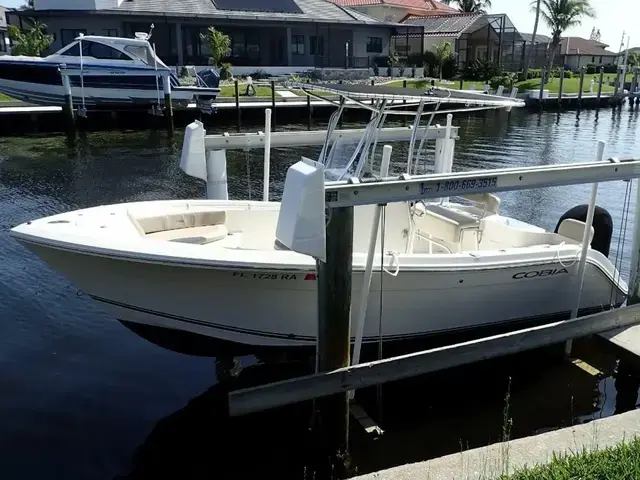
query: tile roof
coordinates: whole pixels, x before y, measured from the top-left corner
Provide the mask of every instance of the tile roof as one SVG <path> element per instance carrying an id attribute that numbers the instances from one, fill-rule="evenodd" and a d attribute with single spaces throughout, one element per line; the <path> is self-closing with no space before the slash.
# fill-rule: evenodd
<path id="1" fill-rule="evenodd" d="M 380 5 L 394 6 L 407 8 L 420 13 L 425 12 L 441 13 L 444 14 L 458 12 L 457 10 L 436 0 L 327 0 L 338 5 L 350 7 Z"/>
<path id="2" fill-rule="evenodd" d="M 616 56 L 619 54 L 606 49 L 607 45 L 603 43 L 579 37 L 566 37 L 561 39 L 559 54 L 564 55 L 581 55 L 604 56 Z"/>
<path id="3" fill-rule="evenodd" d="M 345 7 L 323 0 L 292 0 L 299 8 L 302 13 L 294 13 L 255 11 L 225 10 L 217 8 L 213 0 L 124 0 L 120 5 L 100 10 L 95 13 L 117 12 L 125 14 L 160 14 L 170 16 L 181 16 L 185 17 L 198 16 L 206 17 L 245 20 L 268 20 L 287 21 L 285 20 L 317 22 L 361 24 L 363 23 L 384 26 L 386 23 Z M 262 0 L 266 3 L 270 0 Z"/>
<path id="4" fill-rule="evenodd" d="M 466 13 L 460 13 L 449 15 L 431 15 L 423 16 L 409 15 L 400 23 L 411 25 L 418 25 L 424 27 L 425 36 L 452 36 L 457 37 L 473 24 L 477 20 L 483 16 L 482 14 Z"/>

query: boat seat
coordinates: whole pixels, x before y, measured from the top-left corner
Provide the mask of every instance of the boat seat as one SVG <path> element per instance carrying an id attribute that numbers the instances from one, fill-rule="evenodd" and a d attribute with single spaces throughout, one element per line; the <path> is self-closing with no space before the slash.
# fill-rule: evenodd
<path id="1" fill-rule="evenodd" d="M 569 239 L 574 240 L 579 243 L 582 243 L 585 229 L 586 227 L 586 223 L 582 221 L 570 218 L 567 218 L 561 222 L 558 228 L 558 234 Z M 590 228 L 590 234 L 589 243 L 591 243 L 593 239 L 595 231 L 592 225 Z"/>
<path id="2" fill-rule="evenodd" d="M 418 212 L 418 216 L 414 217 L 417 229 L 416 234 L 426 237 L 431 237 L 446 246 L 452 251 L 459 251 L 462 246 L 461 242 L 464 230 L 476 227 L 479 228 L 479 222 L 477 218 L 471 215 L 465 213 L 452 210 L 441 205 L 419 203 L 415 205 Z"/>
<path id="3" fill-rule="evenodd" d="M 136 218 L 129 212 L 129 218 L 140 234 L 154 239 L 186 243 L 203 244 L 210 243 L 225 238 L 229 233 L 225 224 L 226 220 L 226 211 L 201 211 L 199 212 L 185 212 L 174 214 Z"/>
<path id="4" fill-rule="evenodd" d="M 462 195 L 461 197 L 469 201 L 476 203 L 485 205 L 487 214 L 498 214 L 501 201 L 499 197 L 493 194 L 489 193 L 482 193 L 480 194 L 472 194 Z"/>
<path id="5" fill-rule="evenodd" d="M 210 225 L 208 226 L 203 226 L 183 228 L 160 231 L 148 234 L 147 236 L 154 239 L 175 242 L 197 244 L 201 245 L 211 243 L 226 238 L 228 234 L 228 228 L 224 225 Z"/>

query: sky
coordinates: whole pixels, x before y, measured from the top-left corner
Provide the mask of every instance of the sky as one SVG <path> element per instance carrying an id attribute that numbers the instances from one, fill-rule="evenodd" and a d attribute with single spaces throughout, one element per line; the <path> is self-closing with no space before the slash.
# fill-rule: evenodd
<path id="1" fill-rule="evenodd" d="M 611 50 L 618 52 L 623 32 L 630 36 L 630 46 L 640 46 L 640 23 L 637 15 L 638 11 L 637 6 L 638 0 L 590 0 L 596 12 L 596 19 L 585 18 L 582 25 L 565 32 L 566 36 L 577 36 L 588 38 L 594 26 L 601 31 L 601 41 L 609 45 Z M 489 13 L 503 13 L 507 14 L 518 30 L 524 33 L 532 33 L 535 16 L 530 9 L 530 0 L 492 0 L 492 7 Z M 0 4 L 11 7 L 16 7 L 24 4 L 25 0 L 0 0 Z M 540 33 L 549 34 L 548 28 L 541 22 L 539 29 Z"/>
<path id="2" fill-rule="evenodd" d="M 618 52 L 623 32 L 630 36 L 630 46 L 640 46 L 640 26 L 637 15 L 637 8 L 638 0 L 590 0 L 596 14 L 596 18 L 585 18 L 581 26 L 573 28 L 565 32 L 564 36 L 578 36 L 588 39 L 593 27 L 600 29 L 602 42 L 608 44 L 610 50 Z M 491 0 L 492 6 L 490 13 L 506 13 L 517 29 L 524 33 L 532 33 L 535 15 L 530 9 L 530 0 Z M 548 35 L 550 30 L 540 21 L 539 32 Z"/>

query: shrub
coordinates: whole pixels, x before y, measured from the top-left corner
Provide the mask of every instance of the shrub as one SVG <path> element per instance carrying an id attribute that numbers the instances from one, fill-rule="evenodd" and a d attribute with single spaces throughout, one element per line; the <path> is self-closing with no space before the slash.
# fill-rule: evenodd
<path id="1" fill-rule="evenodd" d="M 374 75 L 375 76 L 379 76 L 379 68 L 378 64 L 374 61 L 372 67 Z"/>
<path id="2" fill-rule="evenodd" d="M 447 80 L 451 79 L 456 76 L 457 72 L 457 64 L 454 57 L 450 56 L 444 60 L 442 67 L 442 75 L 443 79 L 447 79 Z"/>
<path id="3" fill-rule="evenodd" d="M 588 63 L 586 67 L 586 69 L 585 73 L 588 74 L 595 74 L 597 70 L 596 67 L 596 65 L 592 63 Z"/>
<path id="4" fill-rule="evenodd" d="M 467 64 L 464 70 L 464 77 L 469 80 L 473 80 L 486 81 L 494 77 L 499 76 L 502 72 L 497 64 L 484 59 L 478 59 Z"/>
<path id="5" fill-rule="evenodd" d="M 220 66 L 219 74 L 221 80 L 227 80 L 231 78 L 232 77 L 231 68 L 232 67 L 230 63 L 227 63 L 223 62 Z"/>
<path id="6" fill-rule="evenodd" d="M 501 75 L 493 77 L 489 80 L 489 84 L 492 90 L 496 90 L 501 84 L 506 89 L 511 89 L 516 81 L 516 73 L 504 73 Z"/>

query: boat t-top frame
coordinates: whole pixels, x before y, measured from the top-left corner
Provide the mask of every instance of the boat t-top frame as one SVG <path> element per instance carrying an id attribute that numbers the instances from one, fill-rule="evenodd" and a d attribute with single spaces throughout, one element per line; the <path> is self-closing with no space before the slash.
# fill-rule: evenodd
<path id="1" fill-rule="evenodd" d="M 503 108 L 509 110 L 514 107 L 524 107 L 524 102 L 515 98 L 490 95 L 482 93 L 454 90 L 432 86 L 426 89 L 398 87 L 384 85 L 332 84 L 307 83 L 291 81 L 283 83 L 286 88 L 301 90 L 307 95 L 336 105 L 337 109 L 331 116 L 327 128 L 326 139 L 319 156 L 318 161 L 324 165 L 327 179 L 334 180 L 341 180 L 347 177 L 361 177 L 366 167 L 369 172 L 378 143 L 378 133 L 389 115 L 413 117 L 412 133 L 409 144 L 409 149 L 406 161 L 408 174 L 416 174 L 424 149 L 428 129 L 431 125 L 436 114 L 447 114 L 448 142 L 451 128 L 451 114 L 456 113 Z M 336 150 L 337 140 L 331 141 L 334 132 L 346 108 L 365 109 L 371 111 L 371 117 L 359 142 L 346 164 L 339 165 Z M 420 129 L 423 116 L 428 116 L 426 129 Z M 320 94 L 322 93 L 339 96 L 337 101 Z M 424 132 L 416 148 L 418 131 Z M 454 108 L 439 109 L 443 105 L 453 105 Z M 379 171 L 379 176 L 386 176 L 388 172 Z M 449 156 L 453 155 L 452 146 L 449 150 Z"/>

